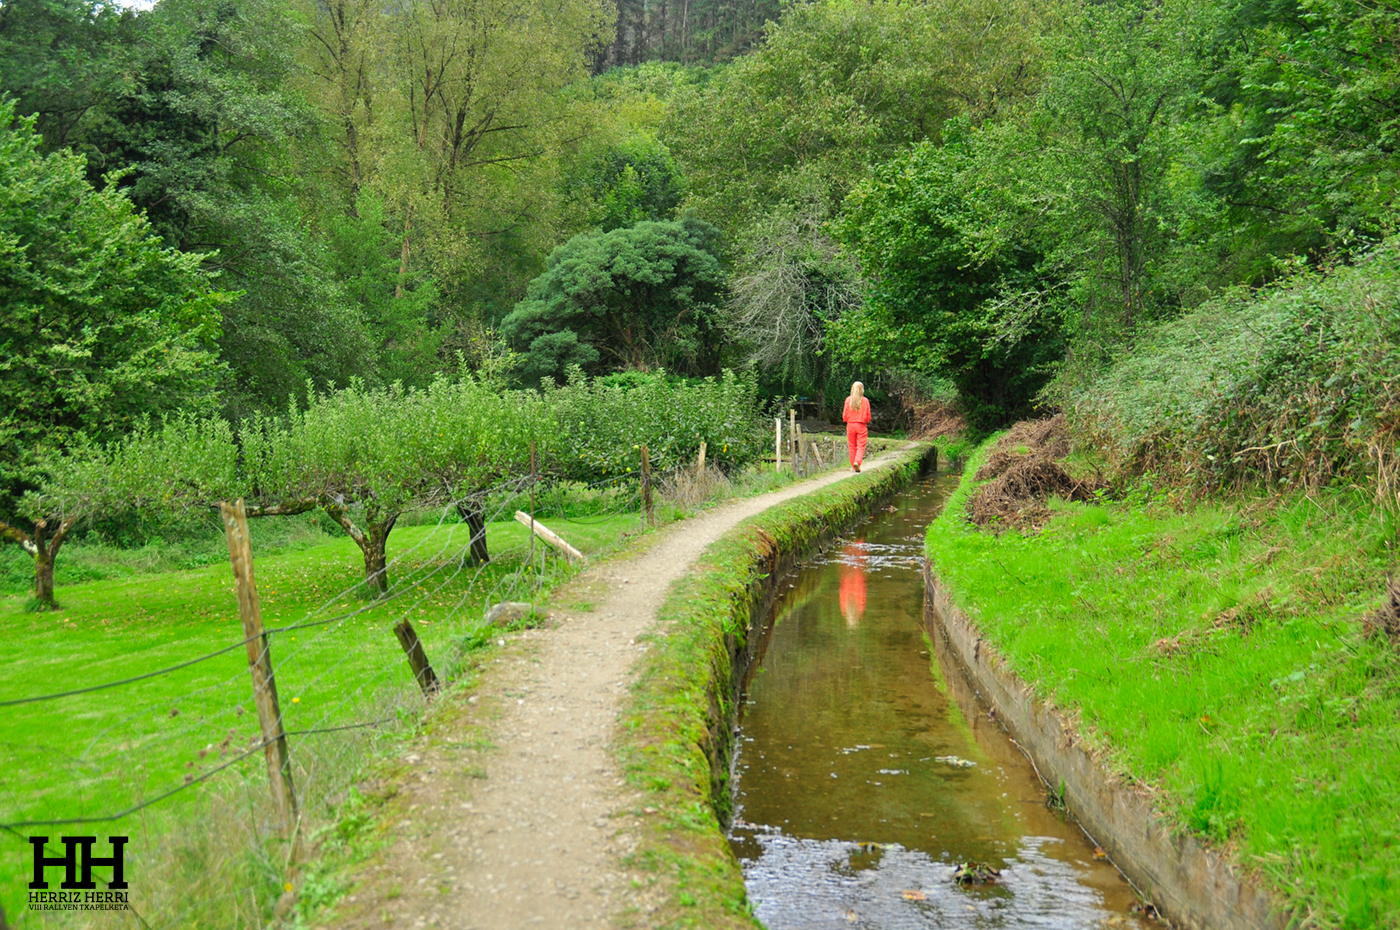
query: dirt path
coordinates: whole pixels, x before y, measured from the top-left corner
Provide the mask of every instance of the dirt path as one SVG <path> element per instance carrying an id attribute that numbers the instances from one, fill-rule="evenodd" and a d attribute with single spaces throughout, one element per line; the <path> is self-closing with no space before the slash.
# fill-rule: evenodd
<path id="1" fill-rule="evenodd" d="M 705 547 L 744 519 L 781 502 L 842 480 L 852 473 L 841 469 L 758 497 L 732 502 L 663 529 L 639 555 L 602 562 L 574 579 L 555 602 L 592 609 L 555 609 L 558 627 L 522 632 L 488 667 L 474 697 L 445 712 L 432 742 L 403 757 L 407 771 L 393 809 L 401 812 L 391 838 L 358 877 L 360 885 L 344 903 L 334 926 L 359 928 L 442 927 L 456 930 L 603 927 L 618 921 L 645 927 L 652 905 L 641 877 L 628 875 L 620 861 L 636 842 L 630 833 L 647 814 L 638 795 L 624 787 L 610 746 L 642 632 L 652 627 L 671 584 L 689 570 Z M 897 455 L 888 453 L 867 464 L 867 470 L 888 466 Z"/>

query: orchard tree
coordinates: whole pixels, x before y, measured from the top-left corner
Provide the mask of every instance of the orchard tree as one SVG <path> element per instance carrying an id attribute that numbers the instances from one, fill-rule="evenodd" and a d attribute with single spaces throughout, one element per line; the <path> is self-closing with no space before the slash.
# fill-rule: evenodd
<path id="1" fill-rule="evenodd" d="M 643 222 L 616 230 L 578 234 L 551 254 L 546 272 L 532 281 L 526 298 L 501 323 L 501 333 L 526 352 L 523 374 L 527 381 L 562 377 L 572 364 L 590 372 L 668 367 L 690 374 L 717 374 L 723 337 L 719 308 L 725 277 L 720 258 L 720 237 L 717 228 L 691 215 L 677 222 Z"/>
<path id="2" fill-rule="evenodd" d="M 726 369 L 719 378 L 685 379 L 661 371 L 620 373 L 592 379 L 575 367 L 564 385 L 547 384 L 543 395 L 551 431 L 556 437 L 544 462 L 549 476 L 568 481 L 627 483 L 639 478 L 639 448 L 646 444 L 652 464 L 657 470 L 692 465 L 702 443 L 706 444 L 708 461 L 729 472 L 754 462 L 771 441 L 770 424 L 763 417 L 753 374 L 742 376 Z"/>
<path id="3" fill-rule="evenodd" d="M 65 467 L 63 453 L 123 435 L 149 416 L 182 408 L 209 411 L 219 402 L 216 388 L 221 369 L 215 352 L 221 308 L 231 298 L 214 288 L 202 265 L 205 255 L 168 250 L 115 184 L 97 192 L 87 181 L 85 159 L 63 151 L 40 156 L 33 119 L 15 119 L 12 102 L 0 101 L 0 358 L 0 393 L 6 400 L 0 430 L 0 533 L 36 557 L 36 597 L 41 606 L 53 608 L 52 564 L 74 524 L 89 514 L 82 508 L 66 508 L 36 494 L 55 469 Z"/>
<path id="4" fill-rule="evenodd" d="M 281 417 L 257 416 L 242 424 L 237 434 L 244 469 L 240 484 L 251 503 L 250 516 L 293 514 L 320 507 L 337 522 L 362 551 L 367 586 L 376 593 L 388 591 L 387 541 L 402 513 L 418 507 L 456 505 L 469 527 L 473 555 L 487 561 L 483 505 L 486 493 L 501 481 L 528 473 L 532 440 L 542 456 L 547 452 L 544 414 L 539 396 L 532 392 L 503 392 L 465 373 L 457 379 L 440 378 L 423 390 L 396 385 L 372 390 L 359 383 L 331 392 L 308 394 L 303 408 L 293 406 Z"/>

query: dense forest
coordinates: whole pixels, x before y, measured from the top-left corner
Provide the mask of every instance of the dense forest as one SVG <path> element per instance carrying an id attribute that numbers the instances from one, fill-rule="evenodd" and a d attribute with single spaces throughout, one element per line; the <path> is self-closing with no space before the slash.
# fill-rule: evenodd
<path id="1" fill-rule="evenodd" d="M 945 400 L 979 431 L 1063 404 L 1157 327 L 1240 288 L 1266 288 L 1355 263 L 1395 231 L 1400 110 L 1400 16 L 1394 6 L 1357 0 L 1105 0 L 821 0 L 793 4 L 413 1 L 388 7 L 368 0 L 162 0 L 146 11 L 86 0 L 4 0 L 0 5 L 0 316 L 4 512 L 9 513 L 44 461 L 82 441 L 111 442 L 147 419 L 182 411 L 242 419 L 334 385 L 424 387 L 444 371 L 491 371 L 526 389 L 570 373 L 662 372 L 680 378 L 750 371 L 763 393 L 832 402 L 859 375 L 888 412 L 898 396 Z"/>

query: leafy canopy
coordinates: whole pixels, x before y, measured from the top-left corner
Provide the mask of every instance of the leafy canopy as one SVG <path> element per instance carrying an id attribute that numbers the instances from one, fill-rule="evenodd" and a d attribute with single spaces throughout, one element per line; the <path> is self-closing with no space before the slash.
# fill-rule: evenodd
<path id="1" fill-rule="evenodd" d="M 589 373 L 666 367 L 688 374 L 717 374 L 723 337 L 717 308 L 724 280 L 718 229 L 690 215 L 681 221 L 644 222 L 606 232 L 579 233 L 551 254 L 546 272 L 531 282 L 526 298 L 501 323 L 501 333 L 528 353 L 522 374 L 528 382 L 560 377 L 574 364 Z"/>
<path id="2" fill-rule="evenodd" d="M 201 265 L 207 256 L 168 249 L 115 183 L 98 192 L 87 182 L 85 158 L 63 151 L 41 156 L 33 118 L 15 119 L 13 102 L 0 100 L 0 395 L 6 399 L 0 418 L 0 520 L 14 519 L 20 496 L 34 488 L 43 460 L 85 438 L 104 441 L 125 433 L 148 416 L 182 408 L 209 410 L 217 401 L 216 387 L 221 370 L 216 353 L 221 308 L 231 296 L 215 289 Z"/>

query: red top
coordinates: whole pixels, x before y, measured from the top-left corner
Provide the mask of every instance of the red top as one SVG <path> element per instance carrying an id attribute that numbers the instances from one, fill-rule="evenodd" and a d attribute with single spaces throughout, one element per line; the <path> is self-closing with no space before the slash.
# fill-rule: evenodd
<path id="1" fill-rule="evenodd" d="M 868 399 L 862 397 L 859 409 L 853 412 L 851 405 L 851 398 L 847 396 L 843 408 L 843 421 L 847 423 L 869 424 L 871 420 L 871 411 Z"/>

